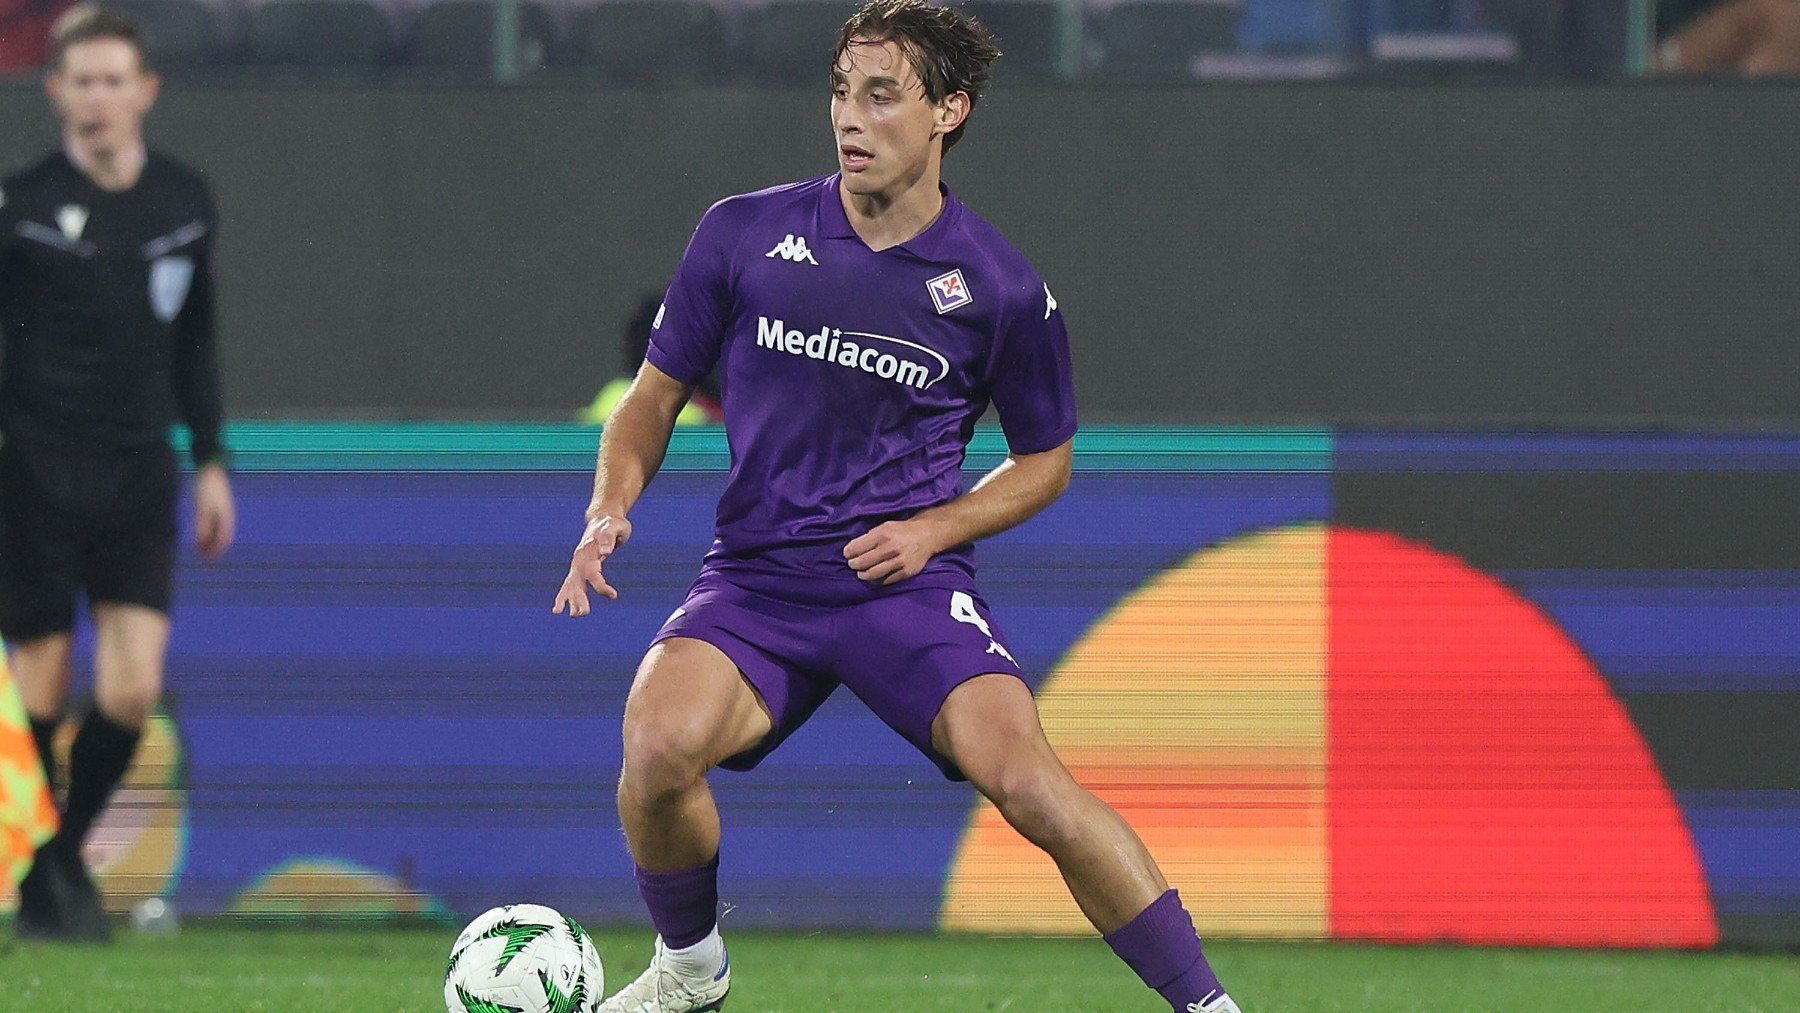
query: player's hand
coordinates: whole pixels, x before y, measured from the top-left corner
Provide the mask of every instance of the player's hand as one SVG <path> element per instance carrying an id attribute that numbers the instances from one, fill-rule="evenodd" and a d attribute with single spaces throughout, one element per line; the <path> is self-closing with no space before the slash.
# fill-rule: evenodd
<path id="1" fill-rule="evenodd" d="M 609 600 L 617 600 L 618 592 L 603 578 L 603 561 L 630 538 L 632 526 L 625 517 L 607 514 L 590 521 L 574 552 L 568 573 L 560 589 L 553 607 L 553 613 L 561 614 L 566 608 L 571 617 L 586 616 L 591 610 L 588 586 Z"/>
<path id="2" fill-rule="evenodd" d="M 885 522 L 847 544 L 843 555 L 862 581 L 883 585 L 893 584 L 918 574 L 936 552 L 931 530 L 927 524 L 916 519 Z"/>
<path id="3" fill-rule="evenodd" d="M 196 528 L 195 547 L 206 558 L 219 558 L 234 542 L 236 521 L 234 501 L 228 474 L 223 466 L 215 463 L 202 466 L 196 475 L 195 490 Z"/>

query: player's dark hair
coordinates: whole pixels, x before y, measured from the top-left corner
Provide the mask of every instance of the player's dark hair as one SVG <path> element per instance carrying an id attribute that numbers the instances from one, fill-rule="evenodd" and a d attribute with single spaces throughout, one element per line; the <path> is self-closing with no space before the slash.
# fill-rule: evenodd
<path id="1" fill-rule="evenodd" d="M 935 105 L 958 91 L 968 95 L 971 113 L 989 79 L 991 65 L 1002 55 L 993 34 L 972 15 L 963 10 L 916 0 L 872 0 L 851 16 L 842 29 L 832 60 L 836 68 L 852 44 L 896 42 L 920 79 L 926 100 Z M 966 119 L 943 138 L 945 153 L 959 140 L 967 123 Z"/>
<path id="2" fill-rule="evenodd" d="M 148 72 L 151 68 L 148 54 L 139 25 L 126 15 L 90 4 L 78 4 L 59 17 L 52 27 L 50 37 L 49 67 L 61 71 L 67 51 L 75 45 L 85 42 L 104 39 L 114 39 L 129 43 L 137 53 L 141 70 Z"/>

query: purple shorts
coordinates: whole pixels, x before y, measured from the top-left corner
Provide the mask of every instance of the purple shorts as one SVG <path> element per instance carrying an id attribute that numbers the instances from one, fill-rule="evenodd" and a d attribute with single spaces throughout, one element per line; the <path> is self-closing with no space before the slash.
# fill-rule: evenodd
<path id="1" fill-rule="evenodd" d="M 1000 673 L 1023 677 L 1006 639 L 974 585 L 905 587 L 849 604 L 805 604 L 748 590 L 715 571 L 706 571 L 694 583 L 686 599 L 657 634 L 652 643 L 678 637 L 696 639 L 716 646 L 735 664 L 769 709 L 775 727 L 758 746 L 721 762 L 731 770 L 751 770 L 807 720 L 840 684 L 848 687 L 871 711 L 938 765 L 950 780 L 966 780 L 960 771 L 931 745 L 931 726 L 947 697 L 957 685 L 983 674 Z"/>

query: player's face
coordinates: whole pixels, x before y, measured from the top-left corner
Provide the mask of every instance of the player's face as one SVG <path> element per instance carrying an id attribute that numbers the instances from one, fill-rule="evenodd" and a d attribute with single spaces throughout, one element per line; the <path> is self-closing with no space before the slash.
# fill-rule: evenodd
<path id="1" fill-rule="evenodd" d="M 940 138 L 961 123 L 967 112 L 967 96 L 959 91 L 934 104 L 927 100 L 921 80 L 898 44 L 891 41 L 877 43 L 852 41 L 833 70 L 832 121 L 845 188 L 854 195 L 895 195 L 918 181 L 941 154 Z"/>
<path id="2" fill-rule="evenodd" d="M 73 44 L 66 51 L 61 65 L 47 79 L 47 90 L 67 129 L 78 142 L 112 150 L 139 141 L 143 121 L 153 105 L 160 85 L 156 76 L 146 71 L 136 48 L 124 40 L 103 38 Z"/>

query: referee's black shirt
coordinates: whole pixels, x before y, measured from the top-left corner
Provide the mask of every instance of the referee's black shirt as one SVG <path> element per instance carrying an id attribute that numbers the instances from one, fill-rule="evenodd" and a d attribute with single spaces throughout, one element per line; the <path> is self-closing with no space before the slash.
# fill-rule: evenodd
<path id="1" fill-rule="evenodd" d="M 22 450 L 128 452 L 164 441 L 170 424 L 178 419 L 190 427 L 196 464 L 221 459 L 222 410 L 215 346 L 211 252 L 218 222 L 209 189 L 200 173 L 152 151 L 134 188 L 118 192 L 102 190 L 60 151 L 0 183 L 0 325 L 5 331 L 0 365 L 0 438 Z"/>

